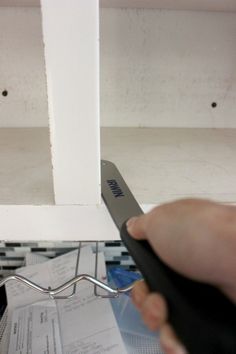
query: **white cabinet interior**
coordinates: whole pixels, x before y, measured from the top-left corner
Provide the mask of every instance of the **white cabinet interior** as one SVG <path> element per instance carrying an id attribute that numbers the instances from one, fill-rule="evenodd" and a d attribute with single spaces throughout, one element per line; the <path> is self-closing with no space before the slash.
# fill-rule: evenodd
<path id="1" fill-rule="evenodd" d="M 134 9 L 125 7 L 140 6 L 144 1 L 114 1 L 114 6 L 125 8 L 102 8 L 100 12 L 100 28 L 101 144 L 101 156 L 116 163 L 140 203 L 155 204 L 182 197 L 207 197 L 230 203 L 236 202 L 236 190 L 235 186 L 236 166 L 234 159 L 236 152 L 235 108 L 236 84 L 235 66 L 236 54 L 236 15 L 233 1 L 214 1 L 216 8 L 209 10 L 226 10 L 230 12 L 187 11 L 186 2 L 178 2 L 180 11 L 161 11 L 157 9 L 161 1 L 145 1 L 146 7 L 156 7 L 156 9 Z M 40 9 L 32 6 L 38 3 L 18 1 L 16 8 L 16 1 L 11 1 L 12 7 L 0 7 L 1 48 L 0 59 L 1 96 L 0 131 L 1 142 L 0 163 L 0 234 L 9 239 L 34 239 L 64 239 L 85 238 L 86 229 L 92 217 L 93 221 L 90 238 L 110 239 L 119 237 L 103 206 L 71 206 L 63 207 L 55 206 L 47 109 L 47 96 Z M 71 95 L 67 86 L 65 95 Z M 187 2 L 192 5 L 204 2 Z M 109 5 L 104 0 L 103 7 Z M 7 4 L 0 0 L 0 5 Z M 86 149 L 81 152 L 86 155 Z"/>

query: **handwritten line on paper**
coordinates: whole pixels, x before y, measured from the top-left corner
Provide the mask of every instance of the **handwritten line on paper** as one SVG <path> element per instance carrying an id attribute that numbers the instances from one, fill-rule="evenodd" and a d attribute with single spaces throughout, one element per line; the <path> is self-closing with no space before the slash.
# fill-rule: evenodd
<path id="1" fill-rule="evenodd" d="M 86 337 L 80 339 L 81 341 L 89 338 L 94 335 L 100 334 L 111 330 L 115 328 L 114 325 L 113 327 L 107 328 L 103 330 L 93 333 L 93 334 Z"/>

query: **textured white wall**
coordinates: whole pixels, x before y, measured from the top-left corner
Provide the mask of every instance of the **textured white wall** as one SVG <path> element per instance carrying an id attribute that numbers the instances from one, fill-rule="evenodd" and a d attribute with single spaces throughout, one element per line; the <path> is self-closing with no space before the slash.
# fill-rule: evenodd
<path id="1" fill-rule="evenodd" d="M 101 32 L 101 51 L 102 123 L 106 125 L 133 126 L 196 127 L 236 127 L 235 115 L 236 111 L 236 14 L 201 12 L 184 12 L 149 10 L 117 10 L 106 9 L 102 10 Z M 218 102 L 215 110 L 211 106 L 212 102 Z"/>
<path id="2" fill-rule="evenodd" d="M 8 127 L 17 126 L 44 126 L 48 124 L 46 81 L 44 66 L 43 46 L 42 37 L 40 9 L 26 8 L 0 8 L 0 126 Z M 2 91 L 6 89 L 9 92 L 7 97 L 2 96 Z"/>
<path id="3" fill-rule="evenodd" d="M 157 8 L 161 9 L 182 10 L 190 10 L 213 11 L 236 11 L 236 5 L 235 0 L 175 0 L 100 0 L 101 6 L 107 7 L 112 8 L 110 7 L 141 8 Z M 13 3 L 18 0 L 0 0 L 0 3 L 5 3 L 10 1 Z M 21 2 L 29 2 L 34 3 L 38 0 L 21 0 Z"/>
<path id="4" fill-rule="evenodd" d="M 236 11 L 236 5 L 235 0 L 179 0 L 100 0 L 100 6 L 102 7 L 115 8 L 113 7 L 136 8 L 155 8 L 177 10 L 182 10 L 221 11 Z M 0 6 L 40 6 L 40 0 L 0 0 Z"/>
<path id="5" fill-rule="evenodd" d="M 101 9 L 101 112 L 102 126 L 161 126 L 236 127 L 235 113 L 236 101 L 236 13 L 223 13 L 122 9 Z M 36 8 L 0 8 L 0 122 L 0 126 L 45 126 L 47 122 L 47 99 L 40 17 L 40 10 Z M 9 92 L 8 97 L 3 97 L 1 93 L 6 88 Z M 211 102 L 217 102 L 217 108 L 211 108 Z"/>

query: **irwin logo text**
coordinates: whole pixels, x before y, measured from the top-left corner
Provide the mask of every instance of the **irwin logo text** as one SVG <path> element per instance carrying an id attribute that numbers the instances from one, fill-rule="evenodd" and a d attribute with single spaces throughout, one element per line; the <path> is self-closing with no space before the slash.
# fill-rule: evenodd
<path id="1" fill-rule="evenodd" d="M 110 179 L 112 180 L 107 180 L 107 182 L 111 190 L 111 191 L 115 198 L 120 198 L 125 196 L 122 190 L 119 185 L 115 179 Z"/>

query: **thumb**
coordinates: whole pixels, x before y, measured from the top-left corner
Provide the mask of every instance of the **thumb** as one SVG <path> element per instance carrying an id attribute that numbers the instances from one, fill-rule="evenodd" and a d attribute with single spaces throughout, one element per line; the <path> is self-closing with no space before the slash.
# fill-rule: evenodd
<path id="1" fill-rule="evenodd" d="M 146 220 L 147 218 L 145 214 L 138 217 L 132 217 L 132 218 L 128 220 L 126 224 L 128 233 L 136 239 L 146 239 Z"/>

